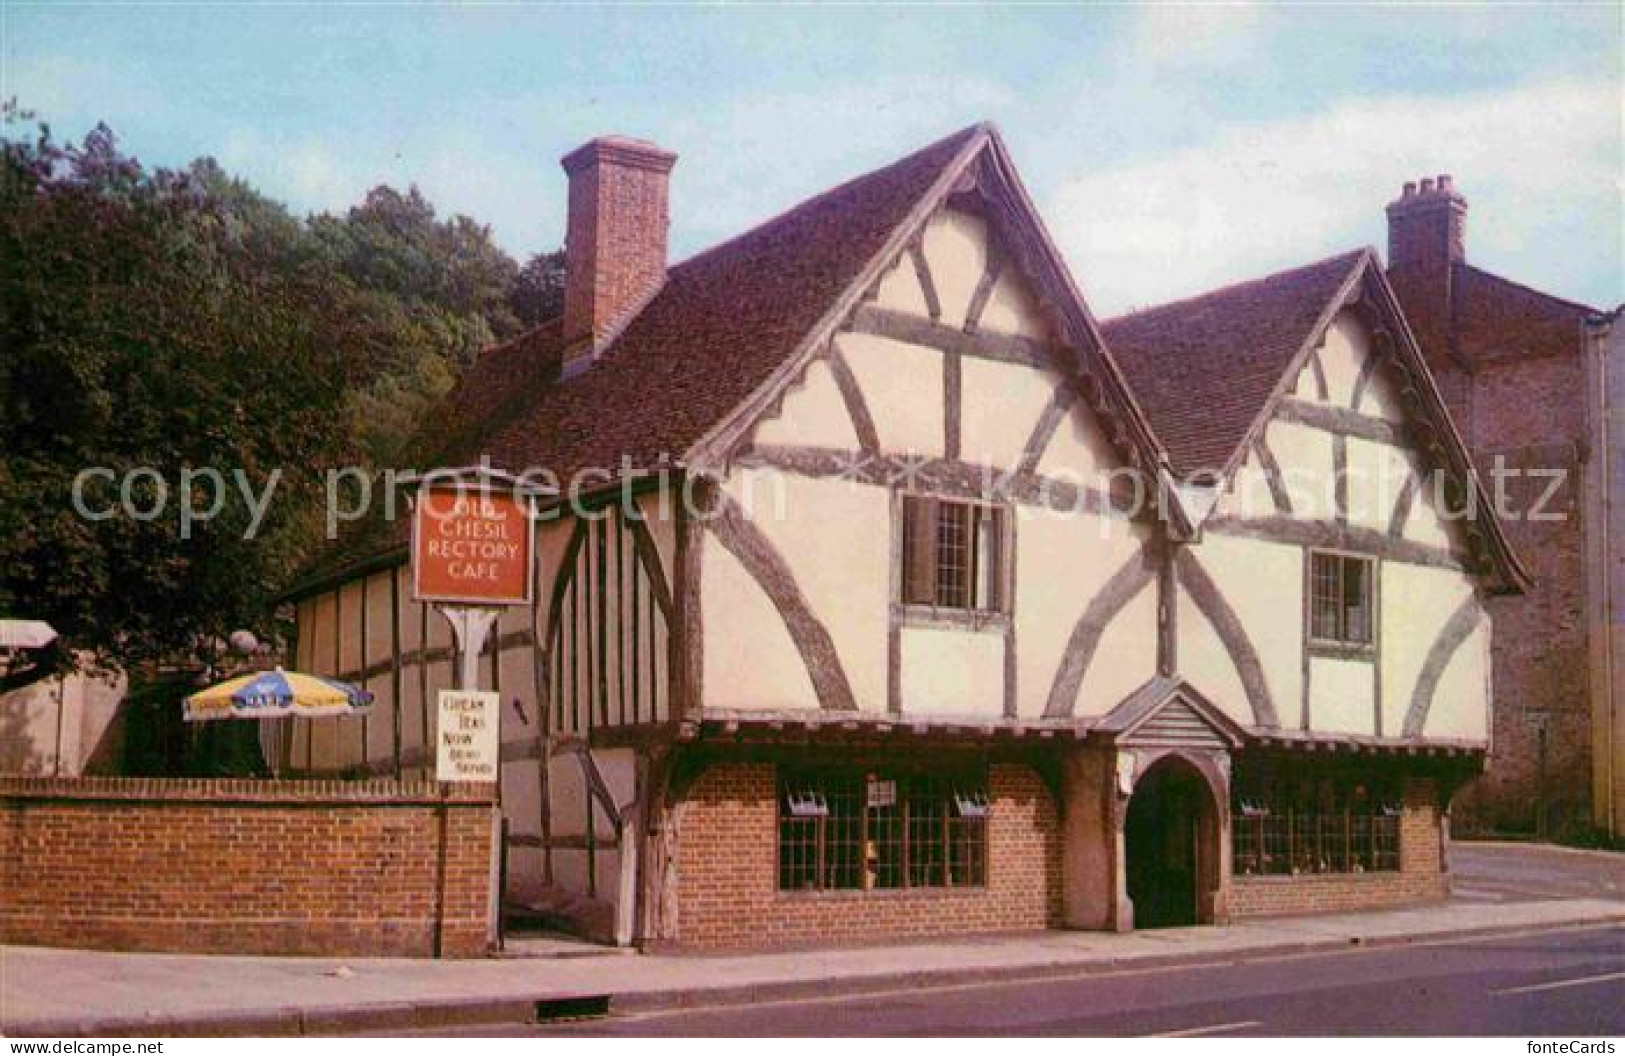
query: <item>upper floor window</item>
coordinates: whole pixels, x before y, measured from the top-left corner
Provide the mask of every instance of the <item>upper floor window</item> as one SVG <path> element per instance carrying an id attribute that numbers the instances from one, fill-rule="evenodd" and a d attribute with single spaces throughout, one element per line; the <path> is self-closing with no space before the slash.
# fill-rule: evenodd
<path id="1" fill-rule="evenodd" d="M 1368 558 L 1339 554 L 1313 553 L 1311 557 L 1310 580 L 1310 637 L 1312 642 L 1342 646 L 1369 647 L 1373 640 L 1373 562 Z"/>
<path id="2" fill-rule="evenodd" d="M 1005 512 L 1000 508 L 976 502 L 910 495 L 903 497 L 903 570 L 902 599 L 903 603 L 973 611 L 996 612 L 1004 608 L 1003 560 Z"/>

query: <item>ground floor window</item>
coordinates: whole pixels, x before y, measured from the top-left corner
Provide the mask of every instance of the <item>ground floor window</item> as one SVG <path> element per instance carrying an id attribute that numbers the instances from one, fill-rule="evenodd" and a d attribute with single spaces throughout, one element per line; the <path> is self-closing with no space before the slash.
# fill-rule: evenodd
<path id="1" fill-rule="evenodd" d="M 1239 875 L 1287 875 L 1392 871 L 1399 869 L 1399 825 L 1402 811 L 1397 782 L 1345 776 L 1311 777 L 1264 776 L 1237 779 L 1232 813 L 1233 871 Z"/>
<path id="2" fill-rule="evenodd" d="M 778 868 L 780 890 L 857 890 L 978 886 L 986 883 L 988 799 L 985 774 L 935 774 L 840 771 L 783 771 L 780 778 Z"/>

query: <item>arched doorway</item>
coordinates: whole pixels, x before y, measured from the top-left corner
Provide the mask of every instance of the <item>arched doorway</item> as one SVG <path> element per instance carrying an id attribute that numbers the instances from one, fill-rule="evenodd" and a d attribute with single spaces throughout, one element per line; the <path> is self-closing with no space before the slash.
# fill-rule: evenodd
<path id="1" fill-rule="evenodd" d="M 1217 880 L 1218 851 L 1217 842 L 1218 819 L 1212 791 L 1203 775 L 1189 761 L 1170 755 L 1153 764 L 1136 783 L 1127 810 L 1124 833 L 1127 891 L 1133 907 L 1133 921 L 1135 928 L 1156 928 L 1209 923 L 1211 899 Z"/>

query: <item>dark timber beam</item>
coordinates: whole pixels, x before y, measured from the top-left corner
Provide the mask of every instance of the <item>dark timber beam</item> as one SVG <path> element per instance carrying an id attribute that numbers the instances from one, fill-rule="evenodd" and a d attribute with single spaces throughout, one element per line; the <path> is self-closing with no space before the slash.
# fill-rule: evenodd
<path id="1" fill-rule="evenodd" d="M 980 359 L 1054 370 L 1059 367 L 1059 355 L 1040 342 L 1014 335 L 987 333 L 969 333 L 911 313 L 868 304 L 862 306 L 853 314 L 852 327 L 853 331 Z"/>
<path id="2" fill-rule="evenodd" d="M 1412 694 L 1402 732 L 1405 738 L 1418 738 L 1422 736 L 1438 684 L 1457 652 L 1478 626 L 1484 615 L 1475 595 L 1470 595 L 1464 599 L 1441 629 L 1430 647 Z"/>
<path id="3" fill-rule="evenodd" d="M 1327 431 L 1339 436 L 1350 437 L 1396 446 L 1408 446 L 1404 428 L 1391 422 L 1344 408 L 1289 398 L 1278 401 L 1275 412 L 1277 419 Z"/>
<path id="4" fill-rule="evenodd" d="M 805 665 L 821 707 L 827 710 L 856 711 L 857 704 L 828 630 L 813 611 L 787 563 L 772 542 L 731 498 L 717 488 L 712 495 L 713 507 L 704 524 L 723 547 L 736 557 L 764 592 L 779 613 Z"/>
<path id="5" fill-rule="evenodd" d="M 1176 554 L 1176 572 L 1179 583 L 1214 628 L 1236 668 L 1248 698 L 1256 727 L 1279 727 L 1279 718 L 1256 651 L 1241 620 L 1216 584 L 1189 551 L 1182 548 Z"/>
<path id="6" fill-rule="evenodd" d="M 1044 712 L 1045 718 L 1065 718 L 1073 715 L 1082 683 L 1104 632 L 1111 622 L 1157 575 L 1157 563 L 1151 551 L 1143 548 L 1119 567 L 1090 601 L 1074 625 L 1054 676 Z"/>
<path id="7" fill-rule="evenodd" d="M 866 451 L 878 451 L 880 447 L 877 429 L 858 382 L 840 349 L 832 346 L 828 351 L 827 361 L 850 418 L 861 448 Z"/>
<path id="8" fill-rule="evenodd" d="M 1286 517 L 1246 518 L 1242 519 L 1219 517 L 1208 521 L 1204 528 L 1216 533 L 1290 545 L 1350 551 L 1401 563 L 1463 571 L 1467 565 L 1459 555 L 1443 549 L 1395 537 L 1384 531 L 1323 521 L 1302 520 Z"/>
<path id="9" fill-rule="evenodd" d="M 802 476 L 839 479 L 880 486 L 909 486 L 952 497 L 1000 501 L 1105 516 L 1126 516 L 1135 507 L 1131 497 L 1112 498 L 1094 489 L 1057 478 L 1008 471 L 972 463 L 897 455 L 878 455 L 790 445 L 758 445 L 738 455 L 739 465 L 768 467 Z M 1149 512 L 1151 505 L 1149 498 L 1141 505 Z"/>

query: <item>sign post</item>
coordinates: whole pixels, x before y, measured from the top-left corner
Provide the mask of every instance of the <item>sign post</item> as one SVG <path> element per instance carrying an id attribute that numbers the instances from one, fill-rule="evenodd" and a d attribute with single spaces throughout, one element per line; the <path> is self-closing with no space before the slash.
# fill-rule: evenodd
<path id="1" fill-rule="evenodd" d="M 450 782 L 493 783 L 501 805 L 500 699 L 497 693 L 480 690 L 480 658 L 504 607 L 531 603 L 534 579 L 534 513 L 530 501 L 535 492 L 484 468 L 463 473 L 436 474 L 436 481 L 420 480 L 413 507 L 411 566 L 413 600 L 431 604 L 449 623 L 458 656 L 456 689 L 439 692 L 436 729 L 436 778 L 444 795 Z M 492 941 L 501 944 L 503 830 L 500 812 L 493 820 L 492 900 L 494 905 Z M 439 867 L 443 881 L 445 858 L 445 809 L 440 812 Z"/>

